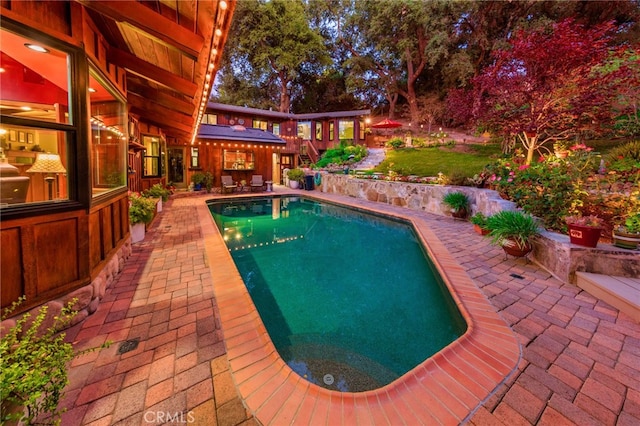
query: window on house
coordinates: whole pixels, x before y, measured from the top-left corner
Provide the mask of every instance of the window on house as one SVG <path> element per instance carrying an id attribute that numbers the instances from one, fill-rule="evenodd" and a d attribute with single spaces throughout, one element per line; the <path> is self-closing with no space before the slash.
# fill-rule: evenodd
<path id="1" fill-rule="evenodd" d="M 145 151 L 143 159 L 143 177 L 161 177 L 164 173 L 163 160 L 164 162 L 164 140 L 159 137 L 161 136 L 153 135 L 143 135 L 142 139 L 142 143 L 145 147 Z"/>
<path id="2" fill-rule="evenodd" d="M 280 135 L 280 124 L 278 123 L 274 123 L 273 126 L 273 134 L 276 135 Z"/>
<path id="3" fill-rule="evenodd" d="M 253 128 L 264 130 L 266 131 L 267 129 L 267 125 L 268 125 L 267 121 L 256 119 L 254 119 L 252 125 Z"/>
<path id="4" fill-rule="evenodd" d="M 323 123 L 321 122 L 316 122 L 315 125 L 315 139 L 318 141 L 322 141 L 323 135 Z"/>
<path id="5" fill-rule="evenodd" d="M 190 167 L 193 168 L 198 168 L 200 167 L 199 162 L 199 148 L 197 147 L 191 147 L 191 154 L 190 156 L 191 160 Z"/>
<path id="6" fill-rule="evenodd" d="M 255 164 L 254 155 L 253 151 L 241 150 L 223 150 L 223 170 L 255 170 Z"/>
<path id="7" fill-rule="evenodd" d="M 128 122 L 126 105 L 123 98 L 116 92 L 96 68 L 91 66 L 89 76 L 90 87 L 89 92 L 90 102 L 89 106 L 91 127 L 91 164 L 92 196 L 98 196 L 110 191 L 124 187 L 126 183 L 127 126 Z"/>
<path id="8" fill-rule="evenodd" d="M 365 139 L 365 125 L 364 121 L 359 121 L 359 139 L 361 140 Z"/>
<path id="9" fill-rule="evenodd" d="M 301 121 L 303 122 L 298 122 L 297 129 L 297 136 L 302 139 L 305 140 L 311 140 L 311 121 Z"/>
<path id="10" fill-rule="evenodd" d="M 330 141 L 334 140 L 335 136 L 335 126 L 333 121 L 332 120 L 329 124 L 329 133 L 328 140 Z"/>
<path id="11" fill-rule="evenodd" d="M 205 124 L 216 125 L 217 123 L 217 114 L 204 114 L 202 119 L 202 123 Z"/>
<path id="12" fill-rule="evenodd" d="M 17 32 L 7 30 L 3 21 L 3 27 L 0 31 L 0 63 L 3 81 L 0 85 L 0 101 L 2 105 L 0 121 L 0 144 L 8 163 L 3 170 L 3 177 L 11 177 L 0 184 L 0 209 L 3 215 L 15 208 L 30 203 L 69 200 L 70 174 L 77 164 L 72 147 L 76 142 L 78 121 L 74 115 L 71 85 L 72 69 L 77 68 L 78 60 L 66 47 L 60 46 L 53 40 L 49 43 L 34 40 Z"/>
<path id="13" fill-rule="evenodd" d="M 339 140 L 354 140 L 354 120 L 339 120 Z"/>

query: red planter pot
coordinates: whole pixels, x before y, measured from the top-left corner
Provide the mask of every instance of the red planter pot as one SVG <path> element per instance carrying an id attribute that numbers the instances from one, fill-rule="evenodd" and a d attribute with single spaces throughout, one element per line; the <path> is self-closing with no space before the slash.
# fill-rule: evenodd
<path id="1" fill-rule="evenodd" d="M 601 234 L 602 228 L 598 228 L 582 226 L 573 224 L 568 224 L 569 231 L 570 241 L 573 244 L 594 248 L 596 247 Z"/>
<path id="2" fill-rule="evenodd" d="M 477 233 L 480 235 L 487 235 L 491 232 L 490 231 L 489 229 L 481 228 L 479 225 L 475 224 L 473 226 L 476 233 Z"/>

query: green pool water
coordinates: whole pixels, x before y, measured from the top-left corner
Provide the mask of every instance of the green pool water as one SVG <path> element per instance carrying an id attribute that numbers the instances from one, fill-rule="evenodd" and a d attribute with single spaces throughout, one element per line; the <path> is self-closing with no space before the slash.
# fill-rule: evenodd
<path id="1" fill-rule="evenodd" d="M 374 389 L 393 381 L 462 335 L 466 329 L 466 324 L 421 246 L 409 224 L 340 206 L 298 197 L 270 197 L 209 202 L 209 208 L 273 342 L 283 360 L 304 378 L 325 388 L 354 392 Z"/>

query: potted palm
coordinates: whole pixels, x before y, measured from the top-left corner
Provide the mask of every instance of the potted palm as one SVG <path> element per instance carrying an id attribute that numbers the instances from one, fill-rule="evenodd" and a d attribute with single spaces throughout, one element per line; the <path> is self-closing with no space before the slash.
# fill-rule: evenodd
<path id="1" fill-rule="evenodd" d="M 458 218 L 465 219 L 468 214 L 469 198 L 465 193 L 458 191 L 454 191 L 444 195 L 442 202 L 450 208 L 451 213 L 453 217 Z"/>
<path id="2" fill-rule="evenodd" d="M 502 211 L 487 218 L 487 227 L 490 231 L 488 235 L 493 244 L 500 246 L 504 250 L 506 254 L 518 257 L 526 256 L 532 249 L 531 238 L 539 234 L 539 229 L 535 220 L 532 216 L 519 211 Z"/>
<path id="3" fill-rule="evenodd" d="M 571 243 L 588 247 L 594 248 L 596 247 L 603 228 L 603 220 L 595 215 L 590 215 L 584 216 L 576 215 L 565 217 L 565 221 L 568 227 L 568 230 Z"/>
<path id="4" fill-rule="evenodd" d="M 621 225 L 613 229 L 613 242 L 615 246 L 627 249 L 637 249 L 640 242 L 640 212 L 637 213 L 626 218 L 624 225 Z"/>
<path id="5" fill-rule="evenodd" d="M 205 184 L 206 176 L 203 172 L 195 172 L 191 177 L 191 181 L 193 182 L 194 186 L 194 190 L 199 191 L 202 189 L 203 184 Z"/>
<path id="6" fill-rule="evenodd" d="M 487 218 L 482 212 L 478 212 L 472 216 L 471 215 L 470 222 L 473 224 L 475 232 L 481 235 L 487 235 L 491 231 L 487 227 Z"/>

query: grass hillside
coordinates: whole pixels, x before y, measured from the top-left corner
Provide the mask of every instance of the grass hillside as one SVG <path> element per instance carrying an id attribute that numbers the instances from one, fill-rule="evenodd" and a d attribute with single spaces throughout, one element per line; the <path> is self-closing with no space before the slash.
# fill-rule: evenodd
<path id="1" fill-rule="evenodd" d="M 470 177 L 481 171 L 483 167 L 496 159 L 501 153 L 500 144 L 459 144 L 451 147 L 411 148 L 392 150 L 387 150 L 386 159 L 374 170 L 386 174 L 390 169 L 403 175 L 436 176 L 440 172 L 448 176 L 453 174 Z"/>

